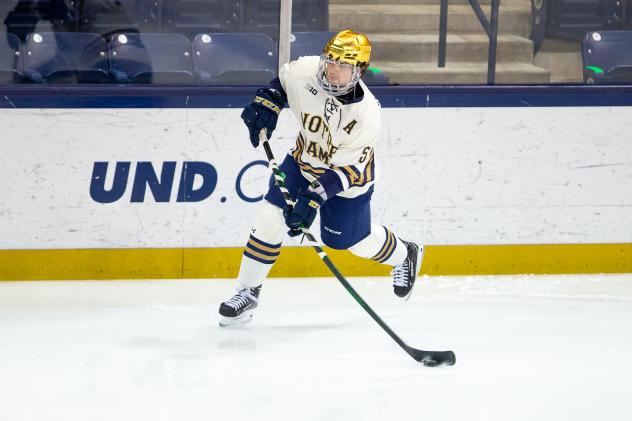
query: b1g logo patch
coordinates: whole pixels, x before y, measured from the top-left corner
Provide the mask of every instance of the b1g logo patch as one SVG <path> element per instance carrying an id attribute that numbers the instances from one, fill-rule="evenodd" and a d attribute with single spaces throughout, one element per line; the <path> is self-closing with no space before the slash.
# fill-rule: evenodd
<path id="1" fill-rule="evenodd" d="M 308 91 L 315 96 L 319 93 L 318 92 L 313 86 L 311 86 L 308 82 L 305 87 L 307 91 Z"/>

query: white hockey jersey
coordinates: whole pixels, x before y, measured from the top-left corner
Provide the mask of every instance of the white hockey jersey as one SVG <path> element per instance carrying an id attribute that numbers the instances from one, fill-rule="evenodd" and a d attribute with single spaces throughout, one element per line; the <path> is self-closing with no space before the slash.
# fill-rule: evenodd
<path id="1" fill-rule="evenodd" d="M 290 107 L 301 127 L 295 146 L 291 153 L 298 164 L 304 177 L 311 182 L 327 173 L 334 172 L 340 181 L 343 189 L 338 195 L 349 198 L 358 196 L 366 192 L 374 182 L 376 177 L 376 168 L 374 156 L 374 148 L 380 132 L 381 116 L 379 103 L 363 82 L 359 82 L 364 92 L 362 99 L 358 102 L 343 104 L 337 99 L 321 92 L 317 79 L 319 56 L 307 56 L 286 64 L 279 70 L 279 79 L 288 99 Z"/>

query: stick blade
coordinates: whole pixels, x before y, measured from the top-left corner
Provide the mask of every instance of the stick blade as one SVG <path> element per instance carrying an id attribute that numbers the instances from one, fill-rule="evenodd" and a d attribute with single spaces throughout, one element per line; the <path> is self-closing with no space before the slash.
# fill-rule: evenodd
<path id="1" fill-rule="evenodd" d="M 455 364 L 456 360 L 454 352 L 450 351 L 426 351 L 410 348 L 409 353 L 416 361 L 421 362 L 424 366 L 428 367 L 447 366 L 451 366 Z"/>

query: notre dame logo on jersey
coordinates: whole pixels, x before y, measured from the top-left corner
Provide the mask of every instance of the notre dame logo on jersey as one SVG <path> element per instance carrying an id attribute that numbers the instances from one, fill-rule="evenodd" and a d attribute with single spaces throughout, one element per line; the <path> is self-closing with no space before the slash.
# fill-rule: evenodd
<path id="1" fill-rule="evenodd" d="M 314 141 L 309 141 L 307 147 L 306 152 L 313 157 L 318 159 L 325 164 L 328 165 L 330 164 L 330 159 L 337 150 L 339 148 L 330 144 L 327 150 L 324 149 Z"/>
<path id="2" fill-rule="evenodd" d="M 320 133 L 322 139 L 326 140 L 328 144 L 332 143 L 332 138 L 329 127 L 322 117 L 317 115 L 311 115 L 308 113 L 302 113 L 302 122 L 304 129 L 309 131 L 313 133 Z"/>
<path id="3" fill-rule="evenodd" d="M 323 139 L 325 139 L 327 143 L 327 149 L 324 149 L 314 141 L 308 141 L 306 152 L 310 155 L 319 160 L 327 165 L 329 165 L 331 158 L 339 148 L 333 145 L 333 141 L 329 127 L 322 117 L 317 115 L 311 115 L 307 113 L 302 113 L 302 123 L 305 130 L 314 133 L 319 133 Z"/>

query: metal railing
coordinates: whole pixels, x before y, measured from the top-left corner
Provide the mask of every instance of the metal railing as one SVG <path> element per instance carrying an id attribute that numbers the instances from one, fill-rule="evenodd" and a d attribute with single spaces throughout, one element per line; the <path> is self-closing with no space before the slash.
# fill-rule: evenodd
<path id="1" fill-rule="evenodd" d="M 491 14 L 489 22 L 487 17 L 482 10 L 478 0 L 468 0 L 469 3 L 486 33 L 489 39 L 487 84 L 495 84 L 496 63 L 497 53 L 498 22 L 499 12 L 500 0 L 491 0 Z M 441 0 L 440 9 L 439 39 L 438 60 L 438 67 L 445 67 L 446 63 L 447 37 L 448 0 Z"/>

